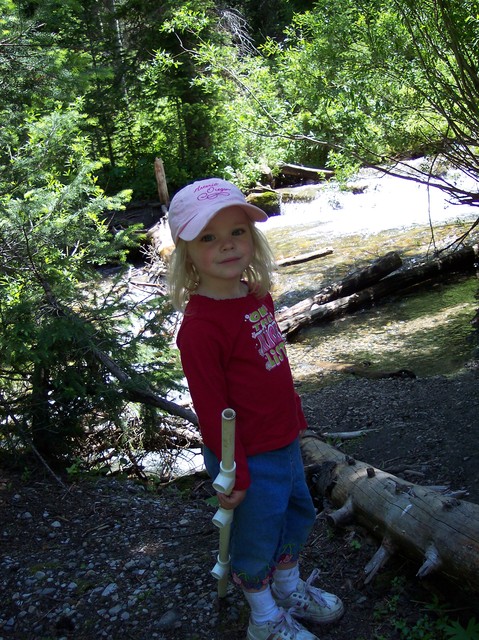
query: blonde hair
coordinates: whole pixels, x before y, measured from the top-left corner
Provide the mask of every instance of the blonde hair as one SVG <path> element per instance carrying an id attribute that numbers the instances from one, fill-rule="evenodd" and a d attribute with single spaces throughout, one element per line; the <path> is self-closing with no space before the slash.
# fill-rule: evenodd
<path id="1" fill-rule="evenodd" d="M 179 311 L 183 312 L 191 294 L 195 291 L 199 284 L 199 275 L 195 267 L 188 258 L 187 242 L 179 238 L 171 258 L 168 279 L 172 304 Z M 258 297 L 264 296 L 271 288 L 272 273 L 275 265 L 275 261 L 269 244 L 263 233 L 253 223 L 249 222 L 253 244 L 253 256 L 250 264 L 244 272 L 244 277 L 251 292 Z"/>

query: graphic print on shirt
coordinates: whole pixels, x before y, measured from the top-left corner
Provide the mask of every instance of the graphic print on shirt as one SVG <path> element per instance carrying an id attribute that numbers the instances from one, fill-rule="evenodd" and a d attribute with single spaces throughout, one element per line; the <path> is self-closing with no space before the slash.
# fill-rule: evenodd
<path id="1" fill-rule="evenodd" d="M 259 354 L 265 359 L 265 366 L 268 371 L 281 364 L 286 359 L 286 345 L 282 335 L 272 313 L 268 309 L 266 305 L 262 305 L 258 310 L 252 313 L 245 315 L 245 319 L 251 323 L 252 327 L 252 338 L 255 340 Z"/>

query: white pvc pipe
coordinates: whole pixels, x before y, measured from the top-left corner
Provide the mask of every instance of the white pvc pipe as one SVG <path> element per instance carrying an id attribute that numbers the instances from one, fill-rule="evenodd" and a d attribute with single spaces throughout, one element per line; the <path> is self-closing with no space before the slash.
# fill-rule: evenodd
<path id="1" fill-rule="evenodd" d="M 219 540 L 219 551 L 217 557 L 217 561 L 211 572 L 213 576 L 219 581 L 218 588 L 218 593 L 219 597 L 224 597 L 226 594 L 226 588 L 228 580 L 230 564 L 229 543 L 231 525 L 230 524 L 220 529 Z"/>
<path id="2" fill-rule="evenodd" d="M 213 483 L 213 487 L 217 492 L 229 495 L 234 487 L 235 479 L 235 473 L 236 465 L 234 461 L 235 437 L 235 423 L 236 415 L 234 410 L 227 408 L 222 413 L 222 458 L 220 464 L 220 472 Z"/>
<path id="3" fill-rule="evenodd" d="M 235 445 L 234 447 L 235 439 L 235 424 L 236 414 L 233 409 L 227 408 L 222 413 L 222 459 L 221 461 L 225 469 L 232 470 L 235 464 L 234 461 Z"/>
<path id="4" fill-rule="evenodd" d="M 229 495 L 234 487 L 236 466 L 234 460 L 235 424 L 236 415 L 234 410 L 227 408 L 222 413 L 222 459 L 220 463 L 220 472 L 213 483 L 215 491 Z M 219 551 L 216 563 L 211 573 L 218 581 L 218 597 L 222 598 L 226 596 L 230 565 L 229 544 L 231 524 L 233 517 L 233 509 L 228 510 L 220 507 L 213 518 L 213 522 L 220 530 Z"/>

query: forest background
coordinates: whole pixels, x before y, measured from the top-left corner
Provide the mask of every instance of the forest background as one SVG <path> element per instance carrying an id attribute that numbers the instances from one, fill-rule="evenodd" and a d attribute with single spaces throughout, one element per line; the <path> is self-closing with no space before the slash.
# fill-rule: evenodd
<path id="1" fill-rule="evenodd" d="M 54 469 L 91 467 L 92 452 L 107 449 L 130 458 L 138 450 L 164 451 L 171 438 L 172 415 L 186 415 L 164 397 L 178 386 L 182 376 L 171 343 L 170 307 L 161 294 L 140 303 L 126 295 L 122 277 L 130 252 L 139 242 L 135 226 L 111 235 L 107 218 L 131 201 L 157 199 L 154 158 L 162 157 L 171 194 L 190 180 L 210 175 L 222 176 L 246 189 L 257 182 L 267 167 L 275 175 L 283 162 L 331 169 L 340 181 L 362 166 L 391 166 L 402 159 L 422 155 L 438 158 L 476 178 L 479 174 L 477 140 L 479 125 L 479 2 L 472 0 L 346 0 L 307 2 L 303 0 L 218 1 L 178 0 L 154 3 L 137 0 L 0 0 L 0 377 L 0 437 L 2 453 L 17 463 L 20 452 L 33 452 Z M 437 185 L 458 201 L 478 205 L 479 196 L 442 183 L 438 168 Z M 105 280 L 105 268 L 115 266 L 115 276 Z M 432 175 L 415 176 L 428 182 Z"/>

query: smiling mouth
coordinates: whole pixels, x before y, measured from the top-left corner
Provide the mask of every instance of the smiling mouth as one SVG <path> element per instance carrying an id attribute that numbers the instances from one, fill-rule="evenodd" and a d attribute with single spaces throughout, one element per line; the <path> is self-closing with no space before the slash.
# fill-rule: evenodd
<path id="1" fill-rule="evenodd" d="M 221 265 L 239 261 L 240 259 L 240 257 L 230 257 L 220 262 Z"/>

